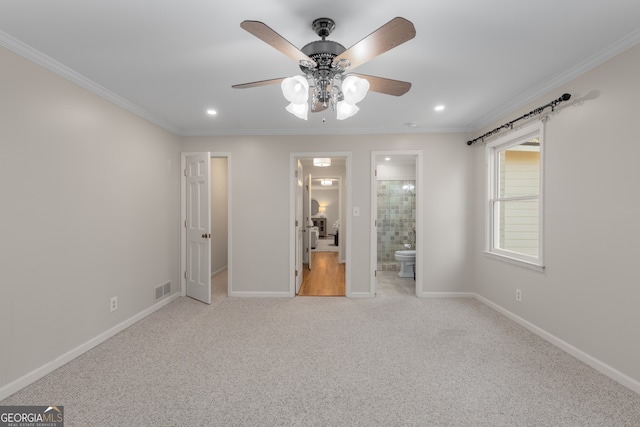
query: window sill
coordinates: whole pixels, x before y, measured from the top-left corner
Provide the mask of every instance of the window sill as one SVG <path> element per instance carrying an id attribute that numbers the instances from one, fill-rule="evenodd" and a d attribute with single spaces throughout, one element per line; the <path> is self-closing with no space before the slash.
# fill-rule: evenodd
<path id="1" fill-rule="evenodd" d="M 487 251 L 484 251 L 485 257 L 496 260 L 519 266 L 532 270 L 540 272 L 544 272 L 546 266 L 526 261 L 511 257 Z"/>

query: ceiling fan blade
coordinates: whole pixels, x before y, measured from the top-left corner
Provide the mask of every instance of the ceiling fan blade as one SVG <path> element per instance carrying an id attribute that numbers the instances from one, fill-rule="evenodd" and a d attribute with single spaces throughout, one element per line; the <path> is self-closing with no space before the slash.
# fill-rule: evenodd
<path id="1" fill-rule="evenodd" d="M 351 73 L 347 75 L 352 75 L 367 80 L 370 85 L 369 91 L 372 91 L 395 96 L 399 96 L 403 95 L 411 89 L 412 83 L 402 81 L 361 74 Z"/>
<path id="2" fill-rule="evenodd" d="M 236 88 L 241 89 L 250 88 L 269 85 L 276 84 L 280 84 L 287 77 L 282 77 L 284 78 L 279 78 L 267 80 L 257 81 L 248 83 L 240 84 L 233 85 L 232 88 Z"/>
<path id="3" fill-rule="evenodd" d="M 396 17 L 358 42 L 333 59 L 333 65 L 339 64 L 340 60 L 348 60 L 350 63 L 349 71 L 353 69 L 397 46 L 415 37 L 416 33 L 414 25 L 409 21 L 400 17 Z"/>
<path id="4" fill-rule="evenodd" d="M 281 52 L 299 64 L 302 61 L 307 61 L 315 67 L 317 63 L 265 24 L 259 21 L 244 20 L 239 26 Z"/>

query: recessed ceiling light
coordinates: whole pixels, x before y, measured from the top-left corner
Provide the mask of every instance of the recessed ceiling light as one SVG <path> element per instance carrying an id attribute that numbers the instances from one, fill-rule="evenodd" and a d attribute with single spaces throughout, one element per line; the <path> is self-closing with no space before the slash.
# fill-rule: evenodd
<path id="1" fill-rule="evenodd" d="M 218 113 L 216 111 L 212 109 L 208 109 L 207 112 L 208 115 L 214 116 Z"/>
<path id="2" fill-rule="evenodd" d="M 387 157 L 383 160 L 388 161 L 392 160 L 391 159 L 390 157 Z"/>
<path id="3" fill-rule="evenodd" d="M 445 107 L 444 105 L 439 105 L 434 108 L 436 112 L 437 111 L 442 111 L 446 108 Z"/>

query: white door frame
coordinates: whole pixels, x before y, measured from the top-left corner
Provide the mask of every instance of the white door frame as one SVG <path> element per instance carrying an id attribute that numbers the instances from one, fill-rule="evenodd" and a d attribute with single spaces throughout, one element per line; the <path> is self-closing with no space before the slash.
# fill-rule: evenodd
<path id="1" fill-rule="evenodd" d="M 423 198 L 421 194 L 422 190 L 423 172 L 422 150 L 387 150 L 383 151 L 371 151 L 371 237 L 370 260 L 372 268 L 370 279 L 370 293 L 371 297 L 375 297 L 377 278 L 376 280 L 377 260 L 377 191 L 376 158 L 379 156 L 412 155 L 416 157 L 416 246 L 416 275 L 415 286 L 416 296 L 423 297 L 423 285 L 422 281 L 423 273 L 423 266 L 428 265 L 421 259 L 422 249 L 421 231 L 423 230 Z"/>
<path id="2" fill-rule="evenodd" d="M 181 167 L 180 171 L 181 179 L 181 204 L 180 239 L 180 296 L 186 296 L 186 280 L 184 276 L 187 264 L 186 256 L 186 233 L 185 222 L 187 218 L 186 207 L 186 177 L 184 173 L 186 166 L 186 158 L 190 156 L 201 152 L 181 152 Z M 227 158 L 228 172 L 227 170 L 228 180 L 228 243 L 227 247 L 228 259 L 227 265 L 228 283 L 228 296 L 232 291 L 232 275 L 233 271 L 232 266 L 232 248 L 233 244 L 232 233 L 232 174 L 231 152 L 210 152 L 210 157 L 216 157 Z"/>
<path id="3" fill-rule="evenodd" d="M 297 179 L 294 174 L 297 170 L 297 160 L 305 158 L 320 157 L 341 158 L 345 158 L 345 178 L 343 183 L 346 190 L 346 202 L 343 206 L 344 210 L 344 214 L 340 213 L 342 219 L 341 226 L 340 239 L 343 239 L 345 249 L 344 253 L 345 265 L 345 293 L 346 297 L 351 297 L 351 250 L 352 246 L 351 237 L 351 217 L 348 213 L 352 211 L 352 201 L 351 180 L 352 158 L 351 152 L 298 152 L 294 153 L 290 153 L 290 182 L 289 186 L 290 190 L 290 251 L 290 296 L 295 297 L 295 250 L 296 238 L 295 215 L 296 193 Z M 347 231 L 343 236 L 342 228 Z"/>

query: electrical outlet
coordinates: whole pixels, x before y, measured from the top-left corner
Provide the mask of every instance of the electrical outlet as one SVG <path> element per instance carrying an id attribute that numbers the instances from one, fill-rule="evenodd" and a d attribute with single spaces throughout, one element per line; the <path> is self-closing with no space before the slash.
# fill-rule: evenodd
<path id="1" fill-rule="evenodd" d="M 117 296 L 113 297 L 112 297 L 110 301 L 110 311 L 112 312 L 117 310 L 117 304 L 118 304 L 117 300 Z"/>
<path id="2" fill-rule="evenodd" d="M 521 289 L 516 289 L 516 295 L 515 297 L 517 302 L 522 302 L 522 294 Z"/>

